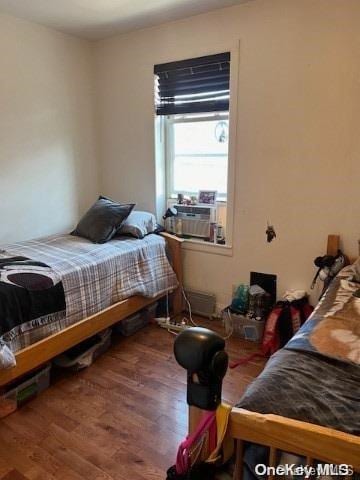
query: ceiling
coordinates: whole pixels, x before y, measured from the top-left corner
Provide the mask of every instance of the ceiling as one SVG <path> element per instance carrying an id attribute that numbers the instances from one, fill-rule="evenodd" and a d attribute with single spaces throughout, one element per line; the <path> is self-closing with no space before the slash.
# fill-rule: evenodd
<path id="1" fill-rule="evenodd" d="M 246 2 L 251 0 L 0 0 L 0 13 L 5 13 L 32 21 L 78 36 L 90 39 L 98 39 L 115 34 L 156 25 L 170 21 L 183 18 L 221 8 Z"/>

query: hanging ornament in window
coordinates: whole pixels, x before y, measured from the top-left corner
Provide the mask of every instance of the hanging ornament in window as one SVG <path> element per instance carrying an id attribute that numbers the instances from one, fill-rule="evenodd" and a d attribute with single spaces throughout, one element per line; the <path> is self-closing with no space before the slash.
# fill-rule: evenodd
<path id="1" fill-rule="evenodd" d="M 228 123 L 225 121 L 220 121 L 216 124 L 215 131 L 215 137 L 216 139 L 219 143 L 223 143 L 227 142 L 228 138 Z"/>

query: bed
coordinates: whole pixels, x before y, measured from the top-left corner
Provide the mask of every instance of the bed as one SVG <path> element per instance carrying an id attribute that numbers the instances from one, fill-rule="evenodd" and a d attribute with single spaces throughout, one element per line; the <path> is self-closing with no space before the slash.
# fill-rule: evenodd
<path id="1" fill-rule="evenodd" d="M 237 406 L 231 412 L 230 431 L 237 444 L 237 464 L 234 478 L 248 480 L 265 478 L 255 471 L 255 464 L 275 466 L 289 458 L 291 462 L 312 466 L 318 463 L 350 464 L 356 472 L 360 471 L 360 325 L 360 285 L 356 279 L 354 266 L 346 268 L 335 278 L 311 317 L 285 347 L 272 356 L 261 375 L 251 384 Z M 289 452 L 297 456 L 286 456 L 284 452 Z M 330 476 L 320 478 L 334 478 Z"/>
<path id="2" fill-rule="evenodd" d="M 78 236 L 68 235 L 55 235 L 41 239 L 1 246 L 0 255 L 0 355 L 5 352 L 14 354 L 16 366 L 0 370 L 0 386 L 5 385 L 49 360 L 60 353 L 172 292 L 173 300 L 173 314 L 181 312 L 181 291 L 182 281 L 181 258 L 181 239 L 165 233 L 161 235 L 151 234 L 142 239 L 118 237 L 104 244 L 95 244 Z"/>

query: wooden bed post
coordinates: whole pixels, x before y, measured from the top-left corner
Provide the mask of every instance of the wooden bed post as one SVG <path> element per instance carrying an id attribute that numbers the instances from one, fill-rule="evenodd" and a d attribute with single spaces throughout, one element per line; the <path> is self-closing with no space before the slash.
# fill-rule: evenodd
<path id="1" fill-rule="evenodd" d="M 244 441 L 237 439 L 239 440 L 235 440 L 235 464 L 233 476 L 233 480 L 242 480 L 243 476 L 243 470 L 244 464 L 243 460 L 244 454 Z"/>
<path id="2" fill-rule="evenodd" d="M 182 293 L 183 285 L 183 278 L 182 259 L 181 250 L 184 239 L 175 236 L 166 232 L 162 232 L 161 235 L 166 239 L 168 250 L 170 254 L 172 267 L 177 277 L 179 284 L 178 288 L 174 291 L 172 295 L 173 301 L 173 309 L 172 316 L 176 316 L 182 313 L 183 309 L 183 297 Z"/>
<path id="3" fill-rule="evenodd" d="M 329 236 L 328 234 L 327 247 L 327 255 L 336 256 L 340 247 L 340 236 L 338 235 L 330 234 Z"/>

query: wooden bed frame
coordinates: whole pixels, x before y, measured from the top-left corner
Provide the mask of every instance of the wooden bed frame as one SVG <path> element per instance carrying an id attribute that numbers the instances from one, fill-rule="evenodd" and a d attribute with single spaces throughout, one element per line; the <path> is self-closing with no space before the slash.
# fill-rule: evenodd
<path id="1" fill-rule="evenodd" d="M 236 463 L 234 475 L 234 480 L 241 480 L 243 476 L 243 462 L 244 442 L 250 442 L 270 447 L 269 466 L 274 467 L 278 464 L 278 452 L 283 451 L 306 457 L 306 465 L 313 465 L 315 460 L 333 464 L 346 464 L 351 465 L 355 472 L 360 472 L 360 437 L 348 434 L 329 428 L 270 414 L 261 414 L 234 407 L 231 413 L 229 425 L 229 432 L 236 442 Z M 268 476 L 272 479 L 276 477 Z"/>
<path id="2" fill-rule="evenodd" d="M 282 451 L 305 457 L 306 465 L 313 466 L 316 460 L 336 465 L 343 464 L 351 465 L 356 472 L 360 472 L 360 437 L 325 427 L 272 414 L 262 414 L 235 407 L 232 407 L 228 425 L 228 433 L 235 442 L 235 467 L 233 480 L 243 480 L 243 458 L 245 441 L 269 447 L 270 451 L 268 462 L 268 466 L 274 467 L 278 466 L 278 453 Z M 189 434 L 194 431 L 205 412 L 195 407 L 189 407 Z M 270 475 L 269 479 L 277 478 Z M 352 477 L 341 477 L 346 479 Z"/>
<path id="3" fill-rule="evenodd" d="M 138 296 L 134 296 L 119 302 L 109 307 L 46 338 L 21 350 L 16 353 L 16 366 L 10 369 L 0 370 L 0 388 L 37 368 L 63 352 L 99 332 L 124 319 L 134 313 L 153 303 L 163 296 L 153 298 L 147 298 Z M 183 279 L 182 272 L 181 245 L 184 240 L 172 235 L 164 232 L 160 235 L 164 237 L 167 243 L 167 248 L 172 266 L 177 276 L 179 287 L 171 294 L 172 298 L 172 315 L 174 316 L 182 312 L 182 283 Z"/>
<path id="4" fill-rule="evenodd" d="M 269 447 L 270 452 L 267 466 L 276 467 L 278 463 L 280 451 L 292 453 L 306 458 L 306 464 L 312 467 L 317 460 L 335 465 L 344 464 L 351 465 L 355 473 L 360 471 L 360 437 L 325 427 L 272 414 L 262 414 L 235 407 L 231 411 L 228 427 L 229 434 L 235 441 L 236 460 L 233 480 L 243 480 L 243 457 L 245 441 Z M 194 407 L 189 407 L 189 433 L 193 431 L 204 412 Z M 336 255 L 339 248 L 340 237 L 336 235 L 328 235 L 327 254 Z M 271 474 L 268 479 L 282 478 Z M 338 478 L 350 479 L 351 475 L 347 477 L 342 476 Z"/>

